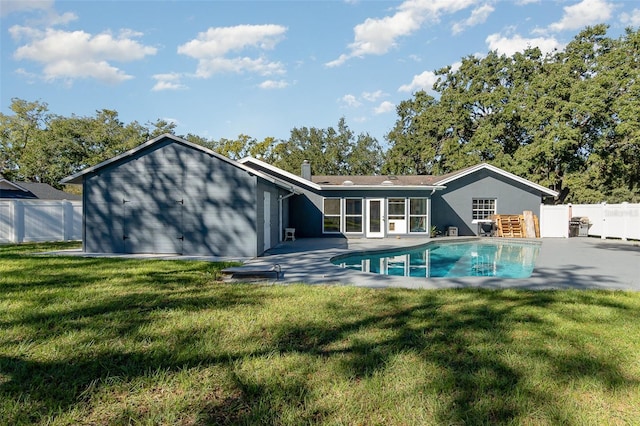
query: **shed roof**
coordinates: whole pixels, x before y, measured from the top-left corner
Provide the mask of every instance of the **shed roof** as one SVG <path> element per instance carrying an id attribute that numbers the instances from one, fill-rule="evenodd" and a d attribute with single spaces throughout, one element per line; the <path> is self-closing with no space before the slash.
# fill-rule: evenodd
<path id="1" fill-rule="evenodd" d="M 81 184 L 83 179 L 87 174 L 94 173 L 120 160 L 134 155 L 159 143 L 165 139 L 171 139 L 172 141 L 205 153 L 209 155 L 234 166 L 250 174 L 261 178 L 293 192 L 293 189 L 291 185 L 272 176 L 262 173 L 224 156 L 201 145 L 196 144 L 171 134 L 163 134 L 142 144 L 134 148 L 112 158 L 78 172 L 59 181 L 64 184 Z"/>

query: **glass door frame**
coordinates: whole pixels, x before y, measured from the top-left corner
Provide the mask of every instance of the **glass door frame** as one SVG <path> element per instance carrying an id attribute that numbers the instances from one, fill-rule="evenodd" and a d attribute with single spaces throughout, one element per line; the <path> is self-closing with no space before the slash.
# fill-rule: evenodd
<path id="1" fill-rule="evenodd" d="M 365 238 L 384 238 L 385 234 L 385 198 L 366 198 L 366 219 Z M 376 204 L 378 207 L 376 210 Z"/>

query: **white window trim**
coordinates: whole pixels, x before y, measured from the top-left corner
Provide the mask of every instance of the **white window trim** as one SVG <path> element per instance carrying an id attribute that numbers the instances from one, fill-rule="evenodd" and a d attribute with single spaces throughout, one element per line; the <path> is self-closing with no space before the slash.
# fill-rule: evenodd
<path id="1" fill-rule="evenodd" d="M 323 197 L 322 221 L 322 234 L 341 234 L 344 226 L 343 213 L 343 207 L 344 203 L 342 198 L 336 197 Z M 339 214 L 335 214 L 327 215 L 325 213 L 325 204 L 326 200 L 339 200 L 340 210 Z M 325 217 L 339 217 L 340 221 L 339 231 L 325 231 Z"/>
<path id="2" fill-rule="evenodd" d="M 364 233 L 365 219 L 364 215 L 365 205 L 365 199 L 360 197 L 342 197 L 341 207 L 344 206 L 341 210 L 342 213 L 341 224 L 343 224 L 341 228 L 343 229 L 345 234 L 360 234 Z M 361 211 L 359 215 L 347 214 L 347 205 L 346 207 L 347 200 L 360 200 L 361 204 Z M 347 231 L 347 217 L 361 217 L 361 224 L 360 231 Z M 323 225 L 324 227 L 324 220 Z"/>
<path id="3" fill-rule="evenodd" d="M 423 197 L 408 197 L 407 208 L 408 214 L 407 229 L 408 233 L 413 234 L 430 234 L 429 217 L 429 198 Z M 412 215 L 411 212 L 411 205 L 410 207 L 411 200 L 424 200 L 425 204 L 425 213 L 420 215 Z M 423 217 L 425 221 L 425 231 L 411 231 L 411 221 L 412 217 Z"/>
<path id="4" fill-rule="evenodd" d="M 497 210 L 497 198 L 493 197 L 476 197 L 472 198 L 472 207 L 471 216 L 472 220 L 481 220 L 489 218 L 492 215 L 496 214 Z M 493 202 L 493 213 L 489 214 L 487 217 L 483 218 L 475 218 L 474 215 L 477 209 L 473 209 L 475 208 L 473 206 L 475 201 L 482 201 L 480 200 L 484 201 L 488 200 L 492 200 Z M 484 208 L 482 211 L 486 211 Z"/>
<path id="5" fill-rule="evenodd" d="M 408 198 L 404 197 L 386 197 L 386 204 L 387 219 L 386 230 L 387 234 L 394 235 L 406 235 L 408 232 Z M 400 199 L 404 200 L 404 208 L 403 219 L 401 219 L 404 223 L 404 229 L 400 230 L 391 230 L 390 227 L 391 221 L 397 219 L 391 219 L 391 216 L 399 216 L 390 214 L 390 201 L 393 199 Z"/>

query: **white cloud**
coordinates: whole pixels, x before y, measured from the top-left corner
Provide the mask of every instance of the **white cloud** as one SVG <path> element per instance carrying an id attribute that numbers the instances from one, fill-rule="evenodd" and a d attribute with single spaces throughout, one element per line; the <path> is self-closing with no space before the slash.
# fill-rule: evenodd
<path id="1" fill-rule="evenodd" d="M 522 52 L 528 48 L 538 47 L 543 54 L 551 52 L 555 49 L 560 50 L 564 48 L 564 45 L 552 37 L 548 38 L 541 37 L 533 38 L 525 38 L 517 34 L 511 37 L 507 37 L 497 33 L 488 36 L 485 40 L 490 50 L 496 50 L 498 53 L 510 56 L 517 52 Z"/>
<path id="2" fill-rule="evenodd" d="M 246 71 L 263 75 L 284 74 L 284 66 L 279 62 L 270 61 L 263 57 L 236 56 L 228 57 L 230 53 L 253 49 L 262 52 L 273 49 L 281 40 L 287 28 L 282 26 L 268 24 L 270 25 L 242 25 L 231 27 L 225 27 L 209 28 L 206 32 L 202 32 L 194 39 L 178 47 L 178 53 L 191 57 L 198 60 L 196 75 L 203 78 L 207 78 L 216 73 L 223 72 L 229 72 L 240 73 Z"/>
<path id="3" fill-rule="evenodd" d="M 274 81 L 276 80 L 267 80 L 263 82 L 258 86 L 262 89 L 281 89 L 285 88 L 289 86 L 289 83 L 284 80 Z"/>
<path id="4" fill-rule="evenodd" d="M 0 0 L 0 16 L 3 17 L 15 12 L 21 12 L 39 10 L 50 10 L 53 8 L 54 0 L 31 0 L 27 1 L 23 0 Z"/>
<path id="5" fill-rule="evenodd" d="M 630 13 L 622 13 L 620 16 L 620 21 L 625 25 L 633 26 L 636 27 L 640 26 L 640 9 L 635 9 Z"/>
<path id="6" fill-rule="evenodd" d="M 362 103 L 361 102 L 357 100 L 357 97 L 351 94 L 346 94 L 348 95 L 345 95 L 341 98 L 339 100 L 345 107 L 356 108 L 362 105 Z"/>
<path id="7" fill-rule="evenodd" d="M 432 88 L 437 79 L 437 77 L 434 72 L 430 71 L 424 71 L 423 73 L 414 76 L 410 84 L 403 85 L 399 87 L 398 91 L 403 92 L 413 92 L 421 90 L 429 91 L 433 92 Z"/>
<path id="8" fill-rule="evenodd" d="M 182 74 L 176 73 L 166 73 L 164 74 L 157 74 L 152 76 L 156 80 L 156 84 L 153 86 L 152 91 L 175 90 L 187 89 L 187 86 L 181 83 Z"/>
<path id="9" fill-rule="evenodd" d="M 388 101 L 383 101 L 381 104 L 374 109 L 374 114 L 378 115 L 390 112 L 395 111 L 395 105 L 392 103 Z"/>
<path id="10" fill-rule="evenodd" d="M 93 78 L 111 84 L 120 83 L 133 77 L 109 63 L 109 61 L 129 62 L 142 59 L 146 56 L 156 54 L 157 49 L 140 43 L 131 37 L 141 35 L 125 29 L 117 36 L 107 33 L 92 35 L 83 31 L 66 31 L 49 28 L 45 30 L 41 30 L 30 27 L 16 25 L 10 28 L 9 32 L 15 40 L 28 39 L 27 43 L 17 48 L 13 55 L 16 60 L 29 60 L 43 64 L 43 76 L 45 80 L 50 81 L 60 79 L 70 82 L 78 78 Z"/>
<path id="11" fill-rule="evenodd" d="M 433 95 L 435 92 L 433 89 L 433 85 L 437 82 L 438 77 L 435 72 L 429 71 L 425 71 L 422 73 L 414 76 L 411 83 L 400 86 L 398 89 L 399 92 L 413 92 L 423 90 Z M 461 67 L 462 63 L 460 60 L 450 65 L 451 69 L 451 72 L 455 72 Z M 479 58 L 482 56 L 476 53 L 474 56 Z"/>
<path id="12" fill-rule="evenodd" d="M 614 8 L 614 4 L 603 0 L 584 0 L 574 5 L 563 7 L 564 14 L 561 20 L 550 25 L 547 29 L 558 32 L 568 30 L 573 30 L 580 29 L 586 26 L 608 21 L 611 17 Z"/>
<path id="13" fill-rule="evenodd" d="M 35 13 L 38 18 L 30 20 L 32 24 L 47 26 L 63 25 L 68 23 L 77 19 L 77 15 L 72 12 L 66 12 L 61 15 L 54 9 L 54 0 L 22 0 L 18 1 L 10 0 L 0 0 L 0 17 L 4 17 L 14 13 Z"/>
<path id="14" fill-rule="evenodd" d="M 468 28 L 485 22 L 490 14 L 496 9 L 488 4 L 486 4 L 473 10 L 471 16 L 465 20 L 454 24 L 452 28 L 452 33 L 455 34 L 462 32 Z"/>
<path id="15" fill-rule="evenodd" d="M 349 53 L 340 55 L 337 59 L 324 64 L 329 67 L 340 66 L 353 57 L 362 57 L 366 55 L 383 55 L 396 46 L 396 40 L 401 37 L 409 35 L 416 31 L 427 21 L 438 22 L 441 15 L 462 10 L 478 2 L 478 0 L 406 0 L 397 7 L 395 14 L 381 18 L 368 18 L 362 23 L 354 26 L 354 41 L 348 45 Z"/>
<path id="16" fill-rule="evenodd" d="M 385 96 L 384 92 L 380 90 L 377 91 L 373 92 L 364 92 L 363 91 L 362 96 L 365 100 L 370 102 L 374 102 L 381 98 Z"/>

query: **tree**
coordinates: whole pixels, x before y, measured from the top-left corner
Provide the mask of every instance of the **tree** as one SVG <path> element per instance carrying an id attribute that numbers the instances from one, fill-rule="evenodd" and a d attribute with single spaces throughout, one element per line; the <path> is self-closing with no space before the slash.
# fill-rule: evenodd
<path id="1" fill-rule="evenodd" d="M 366 134 L 361 134 L 356 138 L 354 134 L 348 127 L 345 118 L 340 118 L 337 130 L 331 127 L 324 129 L 302 127 L 291 130 L 290 138 L 274 146 L 271 152 L 271 156 L 274 165 L 295 174 L 299 174 L 301 165 L 304 160 L 310 161 L 313 173 L 317 175 L 346 175 L 356 171 L 363 174 L 372 174 L 379 173 L 382 162 L 382 150 L 377 140 Z"/>
<path id="2" fill-rule="evenodd" d="M 7 115 L 0 113 L 0 174 L 10 179 L 22 180 L 27 179 L 20 167 L 24 153 L 32 144 L 36 144 L 42 141 L 42 134 L 46 128 L 51 116 L 48 111 L 48 104 L 39 101 L 31 102 L 16 98 L 12 98 L 10 108 L 15 114 Z"/>
<path id="3" fill-rule="evenodd" d="M 383 173 L 392 174 L 434 174 L 441 149 L 441 145 L 447 134 L 441 130 L 442 117 L 438 102 L 424 91 L 417 91 L 411 100 L 402 101 L 396 108 L 399 117 L 394 127 L 385 137 L 392 145 L 386 156 L 386 161 L 382 168 Z"/>

